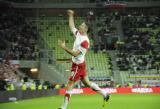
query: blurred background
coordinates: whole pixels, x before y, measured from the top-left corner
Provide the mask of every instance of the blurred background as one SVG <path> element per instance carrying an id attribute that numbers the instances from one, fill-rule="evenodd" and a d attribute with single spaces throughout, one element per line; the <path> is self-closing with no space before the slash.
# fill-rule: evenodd
<path id="1" fill-rule="evenodd" d="M 66 13 L 67 9 L 73 9 L 75 12 L 75 23 L 77 27 L 80 24 L 85 21 L 89 26 L 89 36 L 91 44 L 90 48 L 86 57 L 87 63 L 87 70 L 90 80 L 96 82 L 101 87 L 109 87 L 113 88 L 128 87 L 139 87 L 143 88 L 152 87 L 160 87 L 160 0 L 120 0 L 122 1 L 114 0 L 115 1 L 107 0 L 0 0 L 0 90 L 1 94 L 6 93 L 6 97 L 1 97 L 1 102 L 8 101 L 11 96 L 10 95 L 22 93 L 24 91 L 28 91 L 24 98 L 31 98 L 27 95 L 33 93 L 41 93 L 34 96 L 45 96 L 49 94 L 57 93 L 56 89 L 64 88 L 67 82 L 70 71 L 71 63 L 56 63 L 57 59 L 62 61 L 71 57 L 57 46 L 58 39 L 62 39 L 66 40 L 66 45 L 71 48 L 74 40 L 73 35 L 70 30 L 68 24 L 68 17 Z M 84 88 L 83 84 L 80 83 L 75 87 L 80 88 Z"/>

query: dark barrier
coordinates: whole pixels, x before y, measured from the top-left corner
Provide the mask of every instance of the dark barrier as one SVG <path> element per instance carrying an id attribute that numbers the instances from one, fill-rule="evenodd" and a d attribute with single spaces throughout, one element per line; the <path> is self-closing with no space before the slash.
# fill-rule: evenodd
<path id="1" fill-rule="evenodd" d="M 52 96 L 58 94 L 58 91 L 56 90 L 52 90 L 54 89 L 50 90 L 52 89 L 48 90 L 33 90 L 35 91 L 30 90 L 22 91 L 23 90 L 8 91 L 0 91 L 0 102 L 6 102 L 19 100 L 28 99 L 42 97 L 48 96 Z"/>

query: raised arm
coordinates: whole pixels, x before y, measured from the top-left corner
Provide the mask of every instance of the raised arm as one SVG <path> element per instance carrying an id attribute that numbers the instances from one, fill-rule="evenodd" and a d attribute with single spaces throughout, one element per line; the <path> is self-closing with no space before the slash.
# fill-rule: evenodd
<path id="1" fill-rule="evenodd" d="M 69 10 L 67 11 L 69 18 L 69 24 L 70 30 L 74 33 L 75 24 L 74 23 L 74 11 L 73 10 Z"/>

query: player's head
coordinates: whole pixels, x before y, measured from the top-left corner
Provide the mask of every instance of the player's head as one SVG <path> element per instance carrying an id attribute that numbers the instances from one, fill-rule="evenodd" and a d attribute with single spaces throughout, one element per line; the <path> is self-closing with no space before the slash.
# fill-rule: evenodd
<path id="1" fill-rule="evenodd" d="M 86 34 L 88 30 L 88 27 L 84 21 L 79 27 L 79 32 L 83 34 Z"/>

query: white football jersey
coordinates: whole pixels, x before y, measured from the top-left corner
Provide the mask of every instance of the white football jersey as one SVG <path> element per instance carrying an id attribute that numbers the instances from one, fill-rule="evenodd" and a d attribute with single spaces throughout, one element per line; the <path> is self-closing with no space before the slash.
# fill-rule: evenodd
<path id="1" fill-rule="evenodd" d="M 73 51 L 77 51 L 78 50 L 82 52 L 77 56 L 76 57 L 72 56 L 72 61 L 77 64 L 80 64 L 84 62 L 85 60 L 85 55 L 89 47 L 89 40 L 87 35 L 81 35 L 77 29 L 75 27 L 72 31 L 75 37 L 75 39 L 73 47 Z"/>

